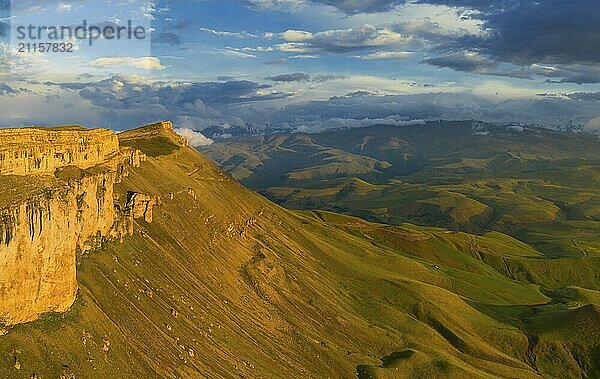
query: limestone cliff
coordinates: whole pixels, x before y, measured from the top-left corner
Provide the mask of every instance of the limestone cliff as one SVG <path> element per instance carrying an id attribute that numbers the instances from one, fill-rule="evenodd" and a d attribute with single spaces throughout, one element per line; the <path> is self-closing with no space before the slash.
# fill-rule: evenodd
<path id="1" fill-rule="evenodd" d="M 88 168 L 105 162 L 119 151 L 119 145 L 117 137 L 110 130 L 87 130 L 76 127 L 46 129 L 39 128 L 9 129 L 0 130 L 0 174 L 9 174 L 20 175 L 53 173 L 55 169 L 69 165 L 73 165 L 83 168 Z"/>
<path id="2" fill-rule="evenodd" d="M 118 205 L 114 192 L 114 185 L 145 160 L 146 156 L 138 150 L 128 147 L 120 147 L 117 136 L 110 130 L 88 130 L 77 127 L 48 129 L 36 128 L 0 130 L 0 232 L 0 325 L 9 326 L 34 320 L 46 312 L 65 312 L 74 303 L 78 287 L 76 277 L 77 258 L 86 252 L 92 251 L 106 240 L 119 238 L 132 232 L 134 218 L 142 217 L 148 222 L 152 222 L 152 208 L 158 199 L 133 192 L 125 205 Z"/>

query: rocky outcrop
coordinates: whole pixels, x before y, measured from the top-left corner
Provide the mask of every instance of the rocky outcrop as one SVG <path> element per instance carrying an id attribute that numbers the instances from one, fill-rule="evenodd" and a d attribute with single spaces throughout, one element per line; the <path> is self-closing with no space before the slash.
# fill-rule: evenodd
<path id="1" fill-rule="evenodd" d="M 117 136 L 109 130 L 86 130 L 82 128 L 69 127 L 48 129 L 37 128 L 0 130 L 0 190 L 5 189 L 6 194 L 0 194 L 0 325 L 9 326 L 34 320 L 46 312 L 63 312 L 69 309 L 75 300 L 78 288 L 76 274 L 77 259 L 85 253 L 94 250 L 107 240 L 118 240 L 133 232 L 134 219 L 142 218 L 147 222 L 152 222 L 152 211 L 159 198 L 129 191 L 126 204 L 122 206 L 116 204 L 115 185 L 147 158 L 141 151 L 128 147 L 119 147 Z"/>
<path id="2" fill-rule="evenodd" d="M 133 192 L 128 192 L 127 197 L 127 203 L 126 208 L 130 213 L 131 217 L 135 219 L 139 219 L 143 218 L 146 222 L 151 223 L 153 219 L 153 208 L 156 203 L 158 199 L 156 197 L 144 194 Z"/>
<path id="3" fill-rule="evenodd" d="M 0 175 L 15 175 L 46 174 L 53 173 L 57 168 L 72 165 L 82 168 L 88 168 L 106 162 L 111 157 L 118 153 L 119 147 L 118 139 L 114 133 L 108 130 L 101 129 L 93 130 L 87 130 L 77 127 L 67 127 L 50 129 L 35 128 L 13 129 L 0 129 Z"/>
<path id="4" fill-rule="evenodd" d="M 138 140 L 148 141 L 157 138 L 162 138 L 166 140 L 170 143 L 179 147 L 188 147 L 188 140 L 179 135 L 174 131 L 172 123 L 169 121 L 165 121 L 150 125 L 137 129 L 120 133 L 117 137 L 122 141 L 126 141 L 130 143 L 134 141 L 140 141 Z"/>

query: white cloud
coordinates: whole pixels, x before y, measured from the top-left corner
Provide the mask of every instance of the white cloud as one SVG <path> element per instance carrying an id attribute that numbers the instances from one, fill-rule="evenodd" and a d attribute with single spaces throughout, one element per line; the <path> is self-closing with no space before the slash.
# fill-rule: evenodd
<path id="1" fill-rule="evenodd" d="M 309 32 L 298 30 L 289 30 L 281 34 L 281 37 L 285 40 L 289 42 L 305 42 L 310 40 L 313 38 L 313 34 Z"/>
<path id="2" fill-rule="evenodd" d="M 90 66 L 97 68 L 127 67 L 142 69 L 147 70 L 164 70 L 166 67 L 162 65 L 159 58 L 155 57 L 142 57 L 138 58 L 130 57 L 102 57 L 104 58 L 99 58 L 89 63 Z"/>
<path id="3" fill-rule="evenodd" d="M 275 46 L 279 49 L 279 50 L 284 52 L 301 53 L 308 53 L 316 51 L 315 49 L 310 47 L 311 46 L 305 43 L 289 42 L 287 43 L 282 43 Z"/>
<path id="4" fill-rule="evenodd" d="M 382 51 L 369 54 L 356 56 L 357 58 L 370 60 L 381 59 L 405 59 L 410 57 L 414 54 L 412 52 L 400 51 Z"/>
<path id="5" fill-rule="evenodd" d="M 68 13 L 72 11 L 72 4 L 63 3 L 59 3 L 57 9 L 59 13 Z"/>
<path id="6" fill-rule="evenodd" d="M 201 133 L 188 128 L 179 128 L 175 130 L 178 134 L 187 139 L 192 146 L 197 147 L 202 146 L 206 146 L 211 144 L 215 141 L 205 136 Z"/>
<path id="7" fill-rule="evenodd" d="M 316 55 L 297 55 L 289 57 L 291 59 L 317 59 L 320 57 Z"/>
<path id="8" fill-rule="evenodd" d="M 213 29 L 205 28 L 199 28 L 198 30 L 206 33 L 221 37 L 245 38 L 260 38 L 260 36 L 250 33 L 244 31 L 240 32 L 236 32 L 222 31 Z"/>
<path id="9" fill-rule="evenodd" d="M 283 51 L 303 52 L 314 51 L 326 51 L 336 53 L 341 53 L 349 51 L 389 46 L 389 47 L 408 46 L 412 46 L 416 42 L 412 37 L 401 34 L 387 28 L 379 27 L 370 24 L 366 24 L 359 27 L 344 29 L 337 29 L 327 30 L 315 33 L 299 30 L 289 30 L 278 35 L 285 43 L 279 44 L 278 48 Z"/>
<path id="10" fill-rule="evenodd" d="M 251 59 L 258 58 L 258 57 L 252 54 L 246 53 L 233 48 L 227 47 L 226 48 L 222 50 L 218 50 L 219 54 L 225 55 L 230 57 L 246 59 Z"/>
<path id="11" fill-rule="evenodd" d="M 343 48 L 355 48 L 372 47 L 392 45 L 402 43 L 410 42 L 410 37 L 405 37 L 400 34 L 385 28 L 379 28 L 373 25 L 367 24 L 359 28 L 353 28 L 342 30 L 330 30 L 316 33 L 312 41 L 325 46 Z"/>

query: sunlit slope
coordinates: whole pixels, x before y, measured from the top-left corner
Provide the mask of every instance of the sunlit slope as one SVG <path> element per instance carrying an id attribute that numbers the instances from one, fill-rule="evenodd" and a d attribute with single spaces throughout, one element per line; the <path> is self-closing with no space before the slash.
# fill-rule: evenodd
<path id="1" fill-rule="evenodd" d="M 64 315 L 48 316 L 40 321 L 16 327 L 0 339 L 0 377 L 56 377 L 71 374 L 76 377 L 261 378 L 441 377 L 470 378 L 493 377 L 522 378 L 537 377 L 542 373 L 561 378 L 591 371 L 599 340 L 562 336 L 565 330 L 584 321 L 588 328 L 599 328 L 596 305 L 597 291 L 572 289 L 568 296 L 542 292 L 536 284 L 524 282 L 541 255 L 538 251 L 498 232 L 479 236 L 408 225 L 392 227 L 328 213 L 287 211 L 238 184 L 193 149 L 185 148 L 146 161 L 117 187 L 121 204 L 129 191 L 161 196 L 152 223 L 136 220 L 136 234 L 118 243 L 106 243 L 101 250 L 83 257 L 78 268 L 79 296 L 72 310 Z M 547 363 L 549 355 L 536 344 L 535 332 L 546 345 L 560 341 L 562 361 Z M 534 273 L 546 281 L 543 269 Z M 571 312 L 563 319 L 560 312 Z"/>

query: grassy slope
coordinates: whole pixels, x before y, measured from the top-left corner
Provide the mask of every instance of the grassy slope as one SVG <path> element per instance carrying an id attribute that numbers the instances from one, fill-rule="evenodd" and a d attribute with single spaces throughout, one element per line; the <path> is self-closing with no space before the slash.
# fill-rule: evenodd
<path id="1" fill-rule="evenodd" d="M 538 309 L 547 316 L 577 308 L 573 301 L 545 306 L 549 299 L 534 285 L 515 281 L 484 264 L 474 251 L 524 262 L 536 259 L 538 252 L 503 235 L 475 236 L 412 226 L 392 227 L 328 213 L 289 212 L 238 185 L 192 149 L 182 149 L 171 155 L 149 160 L 119 186 L 122 196 L 128 189 L 162 196 L 163 201 L 155 210 L 155 220 L 151 225 L 139 220 L 136 234 L 120 243 L 109 243 L 100 251 L 84 257 L 78 270 L 80 293 L 72 310 L 64 315 L 46 316 L 43 320 L 17 327 L 0 339 L 0 377 L 55 377 L 64 372 L 81 377 L 345 377 L 390 377 L 399 373 L 421 377 L 537 377 L 530 358 L 530 343 L 518 317 L 515 322 L 492 309 L 517 305 L 525 310 Z M 538 368 L 561 377 L 564 367 L 538 364 Z M 595 302 L 598 298 L 595 291 L 588 291 L 576 301 Z M 594 327 L 598 326 L 591 311 L 581 317 Z M 571 355 L 567 346 L 563 349 L 565 360 Z M 583 349 L 594 345 L 595 341 L 586 341 Z M 582 370 L 581 366 L 569 366 L 567 370 Z M 548 338 L 559 338 L 551 331 Z"/>

